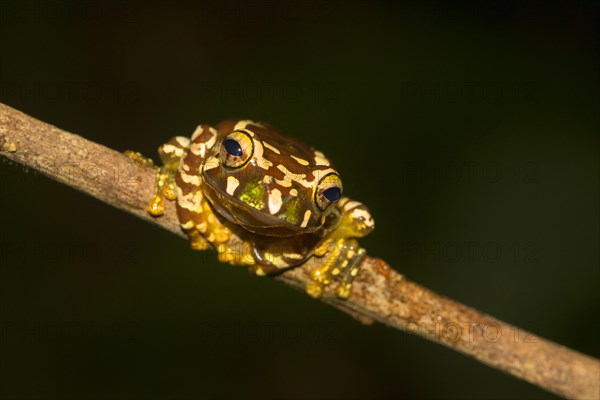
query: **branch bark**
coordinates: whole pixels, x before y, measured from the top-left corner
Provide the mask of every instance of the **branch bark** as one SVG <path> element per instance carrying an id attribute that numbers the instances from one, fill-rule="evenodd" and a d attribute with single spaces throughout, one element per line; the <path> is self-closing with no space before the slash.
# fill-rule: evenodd
<path id="1" fill-rule="evenodd" d="M 490 366 L 506 372 L 562 396 L 570 398 L 600 399 L 600 361 L 596 359 L 543 339 L 435 293 L 405 278 L 379 259 L 366 257 L 348 300 L 341 300 L 326 292 L 321 300 L 367 324 L 376 321 L 404 331 L 408 331 L 472 357 Z M 0 103 L 0 155 L 44 174 L 51 178 L 88 194 L 102 201 L 161 227 L 185 239 L 179 227 L 173 203 L 167 202 L 165 215 L 159 218 L 151 218 L 144 209 L 151 195 L 154 183 L 154 170 L 136 164 L 122 154 L 33 118 Z M 274 278 L 301 290 L 309 280 L 309 272 L 315 263 L 310 259 L 302 266 L 287 271 Z M 514 332 L 519 332 L 519 340 L 515 340 Z"/>

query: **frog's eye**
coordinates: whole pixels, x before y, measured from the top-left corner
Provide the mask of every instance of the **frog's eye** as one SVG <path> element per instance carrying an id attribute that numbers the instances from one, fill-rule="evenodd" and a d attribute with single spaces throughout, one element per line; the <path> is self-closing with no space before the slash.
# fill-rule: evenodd
<path id="1" fill-rule="evenodd" d="M 342 196 L 342 191 L 343 189 L 340 177 L 335 173 L 326 174 L 320 181 L 315 192 L 315 202 L 318 208 L 323 211 L 331 204 L 337 202 Z"/>
<path id="2" fill-rule="evenodd" d="M 246 164 L 252 156 L 254 148 L 253 141 L 248 133 L 241 131 L 235 131 L 228 135 L 222 142 L 220 150 L 220 156 L 224 165 L 230 168 L 239 168 Z"/>

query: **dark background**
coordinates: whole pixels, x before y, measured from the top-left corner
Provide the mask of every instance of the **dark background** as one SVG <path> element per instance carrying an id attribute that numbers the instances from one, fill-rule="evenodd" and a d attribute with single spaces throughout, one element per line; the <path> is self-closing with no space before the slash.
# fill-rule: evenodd
<path id="1" fill-rule="evenodd" d="M 370 205 L 378 227 L 373 235 L 361 241 L 371 254 L 382 257 L 409 278 L 450 297 L 544 337 L 598 357 L 599 252 L 598 61 L 594 46 L 596 11 L 578 2 L 559 7 L 537 4 L 496 7 L 430 2 L 239 2 L 184 3 L 136 2 L 105 3 L 3 1 L 0 6 L 0 101 L 47 122 L 118 150 L 134 149 L 155 157 L 157 146 L 174 135 L 190 135 L 197 124 L 238 117 L 267 121 L 325 152 L 340 169 L 347 194 Z M 554 398 L 551 394 L 433 343 L 380 325 L 365 327 L 343 314 L 269 279 L 253 277 L 242 269 L 219 264 L 213 253 L 193 253 L 182 240 L 35 173 L 3 161 L 0 165 L 0 388 L 1 398 L 439 398 Z"/>

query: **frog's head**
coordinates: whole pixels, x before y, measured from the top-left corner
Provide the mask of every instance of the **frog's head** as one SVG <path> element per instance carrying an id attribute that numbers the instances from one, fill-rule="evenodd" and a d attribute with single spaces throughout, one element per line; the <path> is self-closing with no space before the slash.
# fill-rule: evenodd
<path id="1" fill-rule="evenodd" d="M 295 140 L 285 137 L 268 125 L 245 121 L 228 121 L 218 125 L 218 139 L 203 165 L 202 173 L 207 197 L 218 212 L 232 222 L 241 226 L 250 231 L 264 235 L 285 236 L 317 231 L 323 224 L 325 216 L 332 210 L 332 205 L 341 199 L 342 193 L 342 182 L 337 172 L 323 154 Z"/>

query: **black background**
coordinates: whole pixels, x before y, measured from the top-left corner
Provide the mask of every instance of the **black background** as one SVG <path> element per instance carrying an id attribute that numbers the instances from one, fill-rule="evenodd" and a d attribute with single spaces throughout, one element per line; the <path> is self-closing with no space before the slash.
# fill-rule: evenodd
<path id="1" fill-rule="evenodd" d="M 118 150 L 134 149 L 154 157 L 157 146 L 174 135 L 190 135 L 197 124 L 238 117 L 267 121 L 325 152 L 341 171 L 346 194 L 369 205 L 378 224 L 375 233 L 361 241 L 371 254 L 382 257 L 407 277 L 445 295 L 566 346 L 598 357 L 599 252 L 598 61 L 594 46 L 596 10 L 581 3 L 480 6 L 466 3 L 418 2 L 222 2 L 180 3 L 152 2 L 3 2 L 0 6 L 0 100 L 35 117 Z M 0 393 L 1 398 L 527 398 L 554 398 L 551 394 L 428 341 L 378 325 L 365 327 L 339 312 L 267 278 L 255 278 L 242 269 L 219 264 L 213 253 L 192 252 L 185 241 L 32 172 L 3 161 L 0 165 Z"/>

